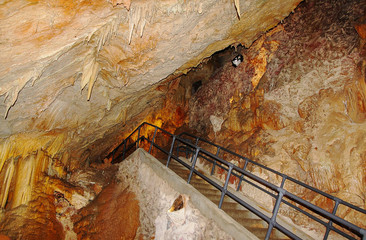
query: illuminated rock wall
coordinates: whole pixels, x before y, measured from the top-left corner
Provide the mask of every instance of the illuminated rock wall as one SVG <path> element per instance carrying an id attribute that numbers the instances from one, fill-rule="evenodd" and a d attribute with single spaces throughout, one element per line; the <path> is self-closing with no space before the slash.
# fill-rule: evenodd
<path id="1" fill-rule="evenodd" d="M 216 51 L 238 42 L 250 45 L 259 34 L 274 26 L 294 9 L 300 0 L 274 1 L 224 1 L 220 0 L 200 1 L 149 1 L 145 0 L 135 1 L 42 1 L 17 0 L 0 2 L 0 112 L 3 116 L 0 120 L 0 199 L 1 207 L 11 208 L 28 202 L 41 172 L 64 178 L 65 173 L 87 165 L 102 158 L 129 132 L 150 114 L 162 108 L 164 99 L 168 89 L 164 88 L 157 89 L 155 84 L 171 74 L 182 74 Z"/>
<path id="2" fill-rule="evenodd" d="M 165 102 L 166 98 L 181 90 L 178 79 L 172 83 L 168 81 L 186 72 L 217 51 L 239 43 L 249 46 L 260 34 L 273 27 L 293 10 L 301 0 L 241 1 L 222 0 L 196 1 L 169 0 L 165 1 L 125 0 L 70 1 L 17 0 L 0 2 L 0 116 L 0 187 L 1 227 L 1 233 L 9 234 L 16 239 L 24 226 L 32 225 L 41 227 L 50 218 L 55 230 L 60 228 L 54 216 L 58 210 L 52 206 L 55 191 L 61 193 L 73 208 L 80 207 L 95 195 L 88 192 L 88 187 L 80 189 L 78 184 L 70 183 L 70 178 L 81 168 L 87 168 L 92 162 L 101 162 L 111 149 L 119 143 L 121 139 L 144 120 L 154 120 L 158 123 L 163 123 L 161 118 L 166 116 L 174 122 L 170 127 L 174 129 L 185 121 L 186 107 L 176 108 L 172 101 Z M 62 234 L 55 236 L 51 229 L 44 228 L 45 232 L 30 229 L 27 233 L 38 232 L 55 239 L 63 238 Z M 65 232 L 65 238 L 73 238 L 75 232 Z M 40 207 L 43 199 L 47 199 L 45 208 Z M 64 228 L 70 224 L 70 219 L 66 218 Z M 4 219 L 14 219 L 10 226 Z M 24 238 L 31 239 L 30 235 L 25 233 Z M 24 217 L 30 212 L 30 220 Z M 37 223 L 31 223 L 35 218 Z"/>
<path id="3" fill-rule="evenodd" d="M 229 61 L 216 72 L 192 97 L 189 104 L 189 126 L 215 142 L 261 163 L 365 209 L 366 205 L 366 160 L 366 111 L 365 46 L 362 34 L 362 18 L 365 14 L 364 3 L 357 1 L 309 1 L 302 4 L 281 24 L 256 40 L 250 48 L 237 50 L 244 55 L 244 62 L 235 69 Z M 332 212 L 333 203 L 294 186 L 289 186 L 289 190 Z M 339 208 L 338 215 L 365 227 L 365 218 L 343 208 Z M 224 120 L 219 132 L 215 127 L 212 123 L 212 117 Z M 271 178 L 257 169 L 252 169 L 257 174 L 269 179 Z M 295 214 L 292 218 L 299 222 L 304 222 Z M 243 167 L 243 161 L 236 163 Z M 267 199 L 263 197 L 262 201 L 268 203 Z"/>

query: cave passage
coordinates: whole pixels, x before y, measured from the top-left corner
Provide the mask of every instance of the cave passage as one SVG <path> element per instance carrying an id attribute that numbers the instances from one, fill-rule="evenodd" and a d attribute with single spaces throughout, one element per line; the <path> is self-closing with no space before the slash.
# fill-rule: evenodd
<path id="1" fill-rule="evenodd" d="M 267 167 L 322 191 L 337 198 L 327 198 L 291 181 L 284 181 L 282 188 L 300 198 L 361 228 L 366 229 L 366 4 L 361 0 L 249 1 L 111 1 L 83 2 L 67 1 L 63 4 L 49 4 L 43 1 L 16 0 L 0 3 L 0 46 L 3 57 L 0 66 L 0 152 L 0 239 L 171 239 L 175 237 L 207 239 L 210 234 L 218 239 L 235 239 L 235 233 L 228 226 L 246 226 L 249 239 L 252 234 L 264 240 L 268 225 L 249 212 L 239 212 L 232 200 L 214 192 L 226 184 L 271 213 L 277 197 L 276 191 L 267 186 L 258 191 L 248 176 L 241 180 L 239 172 L 232 169 L 232 177 L 221 165 L 206 159 L 213 155 L 280 187 L 283 179 Z M 340 227 L 320 215 L 321 225 L 306 215 L 307 207 L 297 211 L 281 203 L 277 215 L 300 228 L 308 239 L 318 239 L 329 233 L 329 239 L 345 239 L 334 228 Z M 181 157 L 187 166 L 192 165 L 195 148 L 185 146 L 177 154 L 177 145 L 171 148 L 172 136 L 163 132 L 154 134 L 154 128 L 142 127 L 140 134 L 146 137 L 136 146 L 137 135 L 128 136 L 145 121 L 178 136 L 185 133 L 186 140 L 211 154 L 200 154 L 195 164 L 198 170 L 191 172 L 173 160 L 171 169 L 183 178 L 172 178 L 174 173 L 153 161 L 165 161 L 170 151 Z M 202 209 L 193 192 L 185 193 L 179 182 L 186 182 L 190 175 L 191 185 L 205 190 L 208 209 Z M 227 217 L 217 217 L 219 204 L 236 222 L 218 222 Z M 174 202 L 181 194 L 184 204 L 182 209 L 168 212 Z M 221 183 L 215 188 L 203 182 L 202 173 Z M 287 239 L 277 229 L 269 239 Z M 143 156 L 150 151 L 156 160 L 144 160 Z M 358 207 L 351 209 L 336 199 L 341 199 Z M 353 238 L 360 239 L 360 234 L 343 229 Z M 287 198 L 289 204 L 300 206 L 294 199 Z M 192 138 L 189 133 L 214 144 Z M 228 149 L 235 154 L 219 150 L 217 146 Z M 161 149 L 150 145 L 152 138 Z M 199 233 L 200 223 L 205 231 Z"/>

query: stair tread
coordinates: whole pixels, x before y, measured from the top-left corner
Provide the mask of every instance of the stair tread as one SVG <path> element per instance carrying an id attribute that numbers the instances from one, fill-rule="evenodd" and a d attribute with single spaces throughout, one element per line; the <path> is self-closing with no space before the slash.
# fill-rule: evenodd
<path id="1" fill-rule="evenodd" d="M 248 227 L 247 229 L 259 238 L 262 239 L 264 239 L 267 233 L 267 228 L 266 228 Z M 274 240 L 284 239 L 288 240 L 289 238 L 284 235 L 276 229 L 273 229 L 272 231 L 269 239 Z"/>
<path id="2" fill-rule="evenodd" d="M 264 239 L 267 231 L 268 224 L 257 216 L 248 210 L 242 207 L 241 205 L 225 196 L 221 209 L 224 211 L 236 221 L 251 232 L 260 239 Z M 193 174 L 191 179 L 190 184 L 195 188 L 207 198 L 215 204 L 218 205 L 221 198 L 221 191 L 216 188 L 197 175 Z M 169 164 L 169 168 L 173 171 L 179 176 L 185 180 L 187 180 L 190 172 L 189 170 L 178 163 L 173 161 Z M 273 229 L 271 234 L 270 239 L 277 240 L 288 240 L 288 238 L 276 229 Z"/>

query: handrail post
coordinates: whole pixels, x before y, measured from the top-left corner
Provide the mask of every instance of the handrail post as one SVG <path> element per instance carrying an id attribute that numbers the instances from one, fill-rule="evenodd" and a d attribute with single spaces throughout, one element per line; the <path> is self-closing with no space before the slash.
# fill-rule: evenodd
<path id="1" fill-rule="evenodd" d="M 222 190 L 221 196 L 219 204 L 218 208 L 219 207 L 221 209 L 224 198 L 226 194 L 227 189 L 231 174 L 233 168 L 233 164 L 231 164 L 230 163 L 228 172 L 224 186 L 224 188 Z"/>
<path id="2" fill-rule="evenodd" d="M 200 149 L 201 148 L 197 147 L 196 150 L 192 163 L 189 176 L 187 182 L 189 184 L 191 180 L 195 166 L 197 159 Z"/>
<path id="3" fill-rule="evenodd" d="M 280 187 L 278 194 L 276 202 L 272 213 L 273 213 L 269 223 L 267 224 L 269 224 L 265 239 L 266 240 L 268 240 L 272 231 L 273 228 L 276 224 L 276 219 L 282 199 L 284 195 L 285 190 L 281 188 Z"/>
<path id="4" fill-rule="evenodd" d="M 213 165 L 210 175 L 213 175 L 214 173 L 215 168 L 217 164 L 217 160 L 215 158 Z M 217 147 L 216 157 L 218 157 L 220 150 L 221 147 Z"/>
<path id="5" fill-rule="evenodd" d="M 111 163 L 114 163 L 114 159 L 115 153 L 117 149 L 118 148 L 115 148 L 112 153 L 112 158 Z"/>
<path id="6" fill-rule="evenodd" d="M 124 160 L 126 148 L 126 138 L 123 142 L 123 149 L 122 160 Z"/>
<path id="7" fill-rule="evenodd" d="M 196 137 L 196 141 L 195 146 L 198 147 L 199 137 Z"/>
<path id="8" fill-rule="evenodd" d="M 241 174 L 239 181 L 238 186 L 236 190 L 237 191 L 241 190 L 240 189 L 241 183 L 244 179 L 244 174 Z M 246 168 L 248 164 L 248 160 L 246 159 L 245 158 L 245 163 L 243 169 L 243 171 L 246 171 Z"/>
<path id="9" fill-rule="evenodd" d="M 319 190 L 304 183 L 240 155 L 227 149 L 200 138 L 191 134 L 186 134 L 196 140 L 194 146 L 193 141 L 186 142 L 185 139 L 180 138 L 181 134 L 177 136 L 170 133 L 159 127 L 144 122 L 139 126 L 112 151 L 112 163 L 116 159 L 120 159 L 120 148 L 123 143 L 122 161 L 129 151 L 135 146 L 139 148 L 142 142 L 147 139 L 141 129 L 145 125 L 155 127 L 155 129 L 149 149 L 149 154 L 154 147 L 168 155 L 168 159 L 166 165 L 168 167 L 172 157 L 182 164 L 190 170 L 188 181 L 189 184 L 194 172 L 212 185 L 221 191 L 219 206 L 221 208 L 226 195 L 227 195 L 240 204 L 244 206 L 268 223 L 268 227 L 265 239 L 269 239 L 273 229 L 275 228 L 291 238 L 296 239 L 300 239 L 290 230 L 275 221 L 278 214 L 282 202 L 293 209 L 297 210 L 326 227 L 324 239 L 328 239 L 330 232 L 333 231 L 348 239 L 352 239 L 353 235 L 341 229 L 346 229 L 358 236 L 363 240 L 366 240 L 366 229 L 360 227 L 336 215 L 337 210 L 341 204 L 345 206 L 361 213 L 366 214 L 365 210 Z M 230 191 L 227 187 L 230 182 L 231 173 L 235 178 L 239 178 L 239 182 L 236 191 L 240 190 L 242 180 L 251 185 L 268 194 L 276 199 L 272 212 L 272 216 L 270 217 L 253 208 L 250 204 L 241 199 Z M 287 180 L 292 182 L 334 201 L 334 207 L 332 213 L 301 198 L 293 193 L 286 191 L 284 187 Z M 213 181 L 207 176 L 202 174 L 195 169 L 198 157 L 208 160 L 213 164 L 210 175 L 214 174 L 216 165 L 228 171 L 224 186 Z M 279 188 L 277 183 L 272 183 L 254 174 L 250 171 L 246 169 L 249 163 L 265 169 L 283 178 Z M 178 136 L 178 141 L 182 142 L 186 147 L 193 156 L 191 160 L 192 164 L 190 166 L 179 159 L 179 145 L 177 148 L 178 158 L 174 153 L 174 148 Z M 172 139 L 169 153 L 155 141 L 158 130 L 169 135 Z M 245 160 L 244 166 L 242 169 L 223 159 L 217 156 L 223 151 Z M 217 148 L 216 156 L 212 153 L 198 146 L 200 140 L 201 141 Z M 132 141 L 137 131 L 138 131 L 137 141 Z M 296 204 L 290 203 L 287 198 L 300 205 L 298 208 Z M 303 211 L 301 206 L 310 210 L 312 212 Z M 333 223 L 343 228 L 334 227 Z M 272 190 L 265 190 L 266 187 Z"/>
<path id="10" fill-rule="evenodd" d="M 169 155 L 167 161 L 166 167 L 168 167 L 170 162 L 173 150 L 174 145 L 175 143 L 176 135 L 173 135 L 172 143 L 170 148 Z"/>
<path id="11" fill-rule="evenodd" d="M 282 189 L 283 189 L 285 182 L 287 178 L 287 176 L 285 175 L 282 176 L 282 181 L 280 187 Z"/>
<path id="12" fill-rule="evenodd" d="M 156 137 L 157 127 L 155 127 L 155 129 L 151 144 L 149 149 L 149 153 L 151 153 L 152 147 L 154 143 L 155 135 Z"/>
<path id="13" fill-rule="evenodd" d="M 136 148 L 139 148 L 140 134 L 140 130 L 142 125 L 141 124 L 138 128 L 138 135 L 136 144 Z"/>
<path id="14" fill-rule="evenodd" d="M 327 225 L 326 227 L 326 231 L 323 239 L 326 240 L 328 237 L 330 232 L 330 228 L 331 228 L 333 223 L 332 220 L 330 220 Z M 335 215 L 339 205 L 339 201 L 337 199 L 335 202 L 335 205 L 333 209 L 332 214 Z"/>

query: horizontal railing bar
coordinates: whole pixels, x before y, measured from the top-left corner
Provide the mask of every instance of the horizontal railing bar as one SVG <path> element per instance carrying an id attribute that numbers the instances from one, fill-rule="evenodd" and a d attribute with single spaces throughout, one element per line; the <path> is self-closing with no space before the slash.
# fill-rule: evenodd
<path id="1" fill-rule="evenodd" d="M 330 230 L 335 232 L 339 234 L 348 239 L 352 239 L 351 240 L 355 239 L 355 238 L 351 236 L 346 233 L 341 231 L 341 230 L 334 227 L 335 226 L 330 226 L 330 228 L 329 226 Z"/>
<path id="2" fill-rule="evenodd" d="M 311 190 L 328 198 L 334 201 L 338 201 L 339 203 L 358 211 L 362 212 L 362 213 L 366 214 L 366 210 L 365 210 L 354 205 L 344 201 L 336 197 L 324 192 L 309 185 L 301 182 L 291 177 L 274 170 L 247 158 L 220 146 L 209 141 L 201 138 L 199 138 L 200 140 L 210 144 L 216 147 L 220 147 L 220 149 L 238 157 L 247 160 L 255 165 L 256 165 L 272 172 L 282 177 L 286 177 L 287 179 L 288 180 Z M 194 135 L 184 132 L 179 135 L 179 136 L 183 135 L 187 135 L 191 137 L 194 137 Z"/>
<path id="3" fill-rule="evenodd" d="M 213 143 L 207 140 L 200 138 L 199 138 L 200 140 L 210 144 L 227 152 L 235 156 L 248 161 L 249 162 L 254 164 L 258 166 L 274 173 L 281 176 L 281 178 L 284 174 L 281 173 L 266 166 L 256 162 L 246 157 L 240 155 L 228 149 Z M 185 135 L 194 136 L 190 134 L 189 134 L 185 132 L 184 132 L 179 135 Z"/>
<path id="4" fill-rule="evenodd" d="M 132 143 L 126 147 L 125 152 L 127 152 L 131 150 L 135 145 L 137 141 L 136 139 L 136 141 Z M 123 155 L 123 153 L 119 153 L 121 154 L 117 155 L 118 156 L 114 158 L 117 159 Z"/>
<path id="5" fill-rule="evenodd" d="M 366 214 L 366 210 L 358 207 L 347 202 L 340 200 L 342 199 L 337 198 L 337 200 L 340 202 L 338 203 L 351 208 L 362 213 Z"/>
<path id="6" fill-rule="evenodd" d="M 253 186 L 266 193 L 272 197 L 276 198 L 276 195 L 261 187 L 252 182 L 247 180 L 243 178 L 242 181 L 243 181 Z M 203 158 L 212 163 L 215 161 L 211 161 L 213 160 L 207 158 L 202 155 L 199 154 L 198 156 Z M 228 168 L 225 167 L 221 165 L 215 165 L 217 166 L 227 171 L 228 171 Z M 232 172 L 232 175 L 238 178 L 239 178 L 242 177 L 234 172 Z"/>
<path id="7" fill-rule="evenodd" d="M 298 207 L 292 204 L 285 200 L 282 200 L 282 202 L 291 207 L 299 211 L 316 221 L 322 224 L 323 225 L 327 225 L 327 223 L 314 216 Z M 272 197 L 276 197 L 276 195 L 259 186 L 252 182 L 247 180 L 245 178 L 241 180 L 253 186 L 266 193 Z M 199 156 L 212 163 L 214 163 L 214 161 L 200 154 L 199 155 Z M 221 165 L 216 165 L 219 167 L 227 171 L 229 169 Z M 234 172 L 231 174 L 234 175 L 236 177 L 240 178 L 240 175 L 238 175 Z"/>
<path id="8" fill-rule="evenodd" d="M 300 240 L 302 239 L 298 237 L 298 236 L 291 232 L 287 229 L 277 222 L 276 222 L 274 226 L 274 228 L 278 229 L 280 231 L 289 237 L 293 239 Z"/>
<path id="9" fill-rule="evenodd" d="M 325 226 L 329 223 L 327 223 L 325 222 L 313 215 L 312 215 L 309 213 L 300 208 L 293 204 L 285 200 L 282 200 L 282 202 L 291 207 L 304 214 L 314 220 Z"/>
<path id="10" fill-rule="evenodd" d="M 233 155 L 242 159 L 247 160 L 252 163 L 262 167 L 270 171 L 274 171 L 274 173 L 276 173 L 280 175 L 282 175 L 282 173 L 276 171 L 254 161 L 246 157 L 240 155 L 228 149 L 216 144 L 209 141 L 205 139 L 201 138 L 198 137 L 199 140 L 210 144 L 211 145 L 215 146 L 216 148 L 220 148 L 220 149 L 225 151 Z M 189 134 L 192 138 L 194 135 Z M 184 132 L 183 134 L 187 134 L 189 133 Z"/>
<path id="11" fill-rule="evenodd" d="M 227 195 L 234 200 L 239 203 L 253 213 L 260 218 L 267 222 L 267 223 L 270 222 L 270 218 L 264 214 L 260 211 L 253 207 L 251 205 L 239 198 L 235 195 L 229 191 L 225 194 Z"/>
<path id="12" fill-rule="evenodd" d="M 297 203 L 311 211 L 327 219 L 341 227 L 346 229 L 366 239 L 366 230 L 355 225 L 303 199 L 291 193 L 284 189 L 273 184 L 257 176 L 246 170 L 244 170 L 221 158 L 211 153 L 204 149 L 200 148 L 200 156 L 213 163 L 213 161 L 220 162 L 218 166 L 228 171 L 225 165 L 231 169 L 241 174 L 241 177 L 235 173 L 232 173 L 233 176 L 240 178 L 245 176 L 266 187 L 276 192 L 283 194 L 283 196 Z M 346 206 L 362 213 L 366 213 L 366 210 L 360 208 L 324 192 L 299 181 L 288 176 L 249 159 L 211 142 L 188 133 L 182 133 L 176 136 L 163 129 L 148 123 L 144 122 L 129 135 L 121 144 L 117 146 L 115 150 L 123 144 L 144 125 L 147 125 L 155 128 L 170 136 L 175 137 L 175 139 L 184 144 L 192 149 L 196 149 L 198 147 L 181 136 L 186 135 L 195 139 L 197 145 L 199 140 L 208 143 L 235 156 L 245 160 L 255 165 L 267 170 L 308 189 Z M 292 233 L 282 226 L 256 209 L 233 194 L 229 190 L 225 193 L 227 195 L 252 212 L 285 234 L 296 239 L 298 238 L 290 235 L 292 235 Z M 313 215 L 305 211 L 291 203 L 283 199 L 282 202 L 323 225 L 327 225 L 329 229 L 347 238 L 352 238 L 346 233 L 332 226 Z M 199 172 L 195 169 L 192 169 L 193 172 L 221 191 L 223 191 L 223 187 Z M 254 186 L 273 197 L 277 196 L 270 192 L 250 181 L 243 179 L 242 180 Z M 192 166 L 190 166 L 173 154 L 171 157 L 190 170 Z M 147 138 L 143 137 L 137 139 L 134 143 L 130 144 L 124 152 L 126 152 L 131 149 L 130 146 L 134 146 L 137 141 L 146 139 L 148 142 L 152 142 Z M 152 145 L 166 154 L 170 154 L 168 152 L 155 143 L 152 143 Z M 206 155 L 214 160 L 205 157 L 204 155 Z"/>
<path id="13" fill-rule="evenodd" d="M 302 205 L 310 210 L 311 210 L 328 219 L 332 220 L 332 221 L 340 226 L 346 227 L 348 230 L 353 231 L 357 234 L 362 234 L 362 229 L 355 225 L 337 216 L 332 214 L 325 210 L 295 195 L 289 192 L 285 191 L 284 195 L 296 202 L 300 203 Z"/>
<path id="14" fill-rule="evenodd" d="M 276 195 L 263 188 L 262 187 L 257 185 L 254 183 L 243 178 L 242 181 L 243 181 L 247 183 L 248 183 L 254 187 L 255 187 L 260 190 L 275 198 L 276 196 Z M 214 163 L 214 161 L 212 161 L 212 160 L 205 157 L 201 155 L 198 156 L 200 156 L 208 161 L 212 163 Z M 215 165 L 217 166 L 227 171 L 228 171 L 228 168 L 224 167 L 226 166 L 219 165 Z M 239 175 L 234 172 L 232 172 L 232 175 L 240 179 L 241 175 Z"/>
<path id="15" fill-rule="evenodd" d="M 153 144 L 154 148 L 155 147 L 167 155 L 170 153 L 166 150 L 162 148 L 158 145 L 154 143 Z M 147 141 L 152 142 L 150 140 Z"/>
<path id="16" fill-rule="evenodd" d="M 288 205 L 301 212 L 309 217 L 325 226 L 327 223 L 305 211 L 294 205 L 285 200 L 281 201 L 287 205 Z M 222 192 L 222 187 L 212 180 L 194 169 L 194 173 L 195 173 L 208 182 L 216 188 Z M 301 239 L 295 235 L 282 226 L 280 224 L 276 223 L 275 228 L 276 228 L 283 233 L 288 236 L 294 239 Z M 264 189 L 245 179 L 242 180 L 258 188 L 273 197 L 276 197 L 276 195 L 272 193 L 271 193 Z M 334 227 L 331 227 L 331 231 L 332 230 L 336 232 L 349 239 L 353 239 L 351 237 L 345 233 L 341 232 L 341 231 Z M 179 162 L 184 164 L 189 170 L 191 166 L 187 164 L 178 157 L 172 155 L 172 156 L 175 160 L 179 159 Z M 236 196 L 229 191 L 228 190 L 226 195 L 227 195 L 232 198 L 232 196 Z M 241 205 L 244 205 L 239 202 Z M 206 160 L 210 161 L 209 159 Z M 237 176 L 239 175 L 234 174 Z"/>
<path id="17" fill-rule="evenodd" d="M 156 128 L 167 134 L 171 136 L 172 136 L 174 135 L 169 132 L 161 128 L 146 122 L 143 122 L 142 125 L 148 125 L 152 127 Z"/>
<path id="18" fill-rule="evenodd" d="M 318 213 L 318 214 L 331 220 L 337 222 L 337 224 L 342 226 L 345 222 L 350 224 L 345 225 L 347 229 L 348 228 L 354 229 L 355 233 L 362 234 L 359 229 L 357 232 L 357 228 L 360 229 L 359 227 L 340 218 L 335 215 L 333 215 L 315 205 L 314 205 L 307 201 L 303 200 L 300 198 L 302 200 L 301 205 L 302 205 L 310 210 Z M 277 192 L 279 192 L 279 187 L 276 186 L 271 183 L 270 183 L 251 173 L 244 171 L 240 168 L 234 165 L 234 169 L 237 171 L 271 189 Z M 200 151 L 211 157 L 227 165 L 229 165 L 229 163 L 222 159 L 203 149 Z M 293 196 L 298 197 L 285 190 L 286 196 Z M 180 141 L 184 143 L 188 143 L 188 145 L 195 146 L 187 141 L 180 139 Z M 318 208 L 324 211 L 317 212 Z M 339 219 L 345 221 L 343 222 L 339 222 Z"/>
<path id="19" fill-rule="evenodd" d="M 178 136 L 176 136 L 176 140 L 177 140 L 187 145 L 188 145 L 193 148 L 196 149 L 196 146 L 192 143 L 183 138 L 182 138 Z"/>

